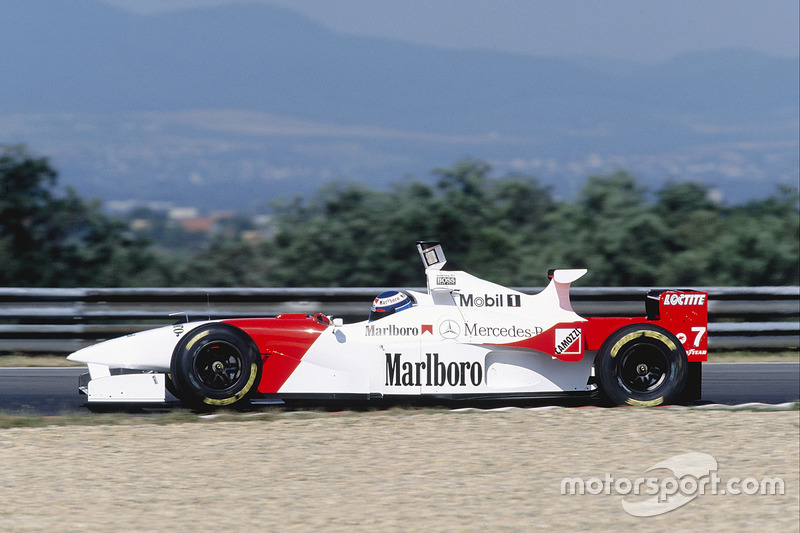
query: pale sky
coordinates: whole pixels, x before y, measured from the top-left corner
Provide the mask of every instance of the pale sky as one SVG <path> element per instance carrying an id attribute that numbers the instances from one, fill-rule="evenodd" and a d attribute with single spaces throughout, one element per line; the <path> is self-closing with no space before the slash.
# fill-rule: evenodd
<path id="1" fill-rule="evenodd" d="M 390 38 L 415 43 L 447 47 L 490 49 L 542 56 L 592 56 L 650 62 L 663 60 L 688 51 L 705 51 L 732 48 L 750 49 L 784 57 L 800 57 L 800 0 L 458 0 L 103 0 L 136 12 L 145 13 L 246 1 L 268 3 L 295 10 L 337 32 Z"/>

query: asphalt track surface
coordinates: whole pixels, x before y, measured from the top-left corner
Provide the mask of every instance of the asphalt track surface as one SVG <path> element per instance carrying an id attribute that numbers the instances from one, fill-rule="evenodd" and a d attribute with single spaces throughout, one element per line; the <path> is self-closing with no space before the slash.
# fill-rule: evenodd
<path id="1" fill-rule="evenodd" d="M 800 363 L 787 363 L 711 363 L 704 365 L 702 399 L 699 404 L 740 405 L 749 403 L 780 404 L 800 400 Z M 82 366 L 61 368 L 0 368 L 0 413 L 11 415 L 24 414 L 28 415 L 49 416 L 87 412 L 86 397 L 77 392 L 78 376 L 86 371 Z M 559 400 L 547 400 L 547 405 L 559 405 Z M 137 406 L 128 406 L 122 409 L 129 409 Z"/>

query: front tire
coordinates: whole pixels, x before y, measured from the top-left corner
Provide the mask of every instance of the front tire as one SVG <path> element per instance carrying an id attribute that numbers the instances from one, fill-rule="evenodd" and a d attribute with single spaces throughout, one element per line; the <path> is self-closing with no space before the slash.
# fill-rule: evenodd
<path id="1" fill-rule="evenodd" d="M 687 357 L 683 346 L 669 331 L 657 326 L 646 324 L 638 324 L 620 329 L 606 340 L 598 353 L 595 368 L 602 394 L 612 403 L 618 405 L 653 406 L 672 403 L 682 392 L 686 383 L 688 367 Z"/>
<path id="2" fill-rule="evenodd" d="M 171 377 L 179 398 L 192 405 L 218 406 L 231 406 L 245 401 L 257 388 L 261 378 L 262 362 L 257 348 L 251 338 L 240 329 L 224 324 L 215 323 L 201 326 L 187 334 L 176 347 L 171 362 Z"/>

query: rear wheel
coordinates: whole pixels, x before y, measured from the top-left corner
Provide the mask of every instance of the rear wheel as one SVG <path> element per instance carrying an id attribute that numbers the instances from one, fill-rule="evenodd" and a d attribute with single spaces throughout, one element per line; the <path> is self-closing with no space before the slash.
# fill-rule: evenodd
<path id="1" fill-rule="evenodd" d="M 683 390 L 686 382 L 688 365 L 686 354 L 680 342 L 668 331 L 660 327 L 647 324 L 639 324 L 620 329 L 607 339 L 598 353 L 595 367 L 601 390 L 605 397 L 613 403 L 619 405 L 653 406 L 673 402 Z"/>
<path id="2" fill-rule="evenodd" d="M 209 324 L 195 329 L 186 335 L 177 346 L 172 357 L 170 376 L 179 398 L 187 403 L 211 406 L 227 406 L 239 403 L 247 399 L 257 388 L 261 375 L 261 359 L 257 348 L 249 336 L 239 329 L 225 324 Z"/>

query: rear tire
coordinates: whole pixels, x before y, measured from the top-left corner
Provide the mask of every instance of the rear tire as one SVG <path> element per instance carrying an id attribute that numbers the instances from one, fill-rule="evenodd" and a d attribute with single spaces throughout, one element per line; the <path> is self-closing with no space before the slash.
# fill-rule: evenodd
<path id="1" fill-rule="evenodd" d="M 260 381 L 262 369 L 262 361 L 256 346 L 250 337 L 240 329 L 224 324 L 215 323 L 201 326 L 188 333 L 177 346 L 173 354 L 170 374 L 179 399 L 192 405 L 217 406 L 231 406 L 245 401 L 257 388 Z"/>
<path id="2" fill-rule="evenodd" d="M 601 391 L 605 398 L 616 405 L 652 406 L 673 403 L 683 391 L 686 383 L 688 367 L 687 357 L 684 348 L 674 335 L 660 327 L 648 324 L 637 324 L 620 329 L 606 340 L 598 353 L 595 368 Z"/>

